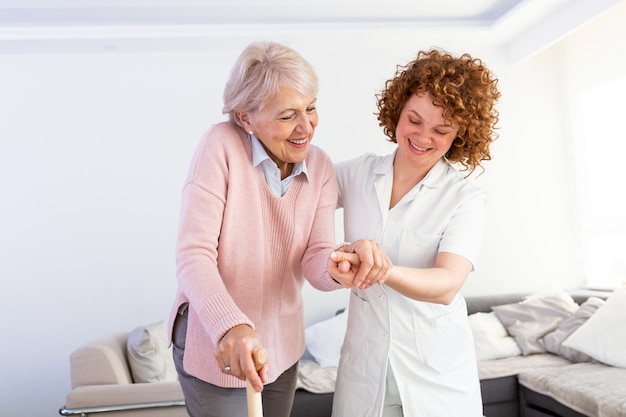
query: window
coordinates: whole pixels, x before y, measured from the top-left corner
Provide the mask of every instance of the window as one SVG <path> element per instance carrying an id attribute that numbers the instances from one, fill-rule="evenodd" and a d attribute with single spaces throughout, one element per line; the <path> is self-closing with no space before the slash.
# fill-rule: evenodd
<path id="1" fill-rule="evenodd" d="M 571 175 L 574 188 L 583 272 L 588 287 L 608 289 L 626 285 L 626 172 L 623 167 L 626 153 L 626 58 L 626 43 L 618 41 L 626 36 L 626 27 L 623 23 L 626 16 L 626 3 L 621 3 L 568 36 L 559 45 L 559 62 L 566 94 L 564 106 L 569 108 L 569 136 L 572 140 L 572 146 L 567 157 L 573 161 Z"/>
<path id="2" fill-rule="evenodd" d="M 579 88 L 574 95 L 573 110 L 578 114 L 579 123 L 574 122 L 572 131 L 574 136 L 574 172 L 583 257 L 583 267 L 588 286 L 594 288 L 612 288 L 626 284 L 626 172 L 623 167 L 626 154 L 626 75 L 596 84 L 588 84 L 587 88 Z"/>

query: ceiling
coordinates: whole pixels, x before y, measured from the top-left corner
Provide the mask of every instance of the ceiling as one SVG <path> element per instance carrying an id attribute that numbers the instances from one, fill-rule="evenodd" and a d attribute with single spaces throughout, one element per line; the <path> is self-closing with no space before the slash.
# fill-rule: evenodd
<path id="1" fill-rule="evenodd" d="M 297 30 L 340 29 L 353 29 L 397 28 L 415 30 L 480 32 L 485 39 L 507 46 L 520 57 L 550 43 L 623 0 L 0 0 L 0 40 L 17 40 L 79 38 L 94 36 L 119 36 L 142 37 L 174 33 L 178 36 L 205 36 L 210 33 L 222 35 L 225 29 L 257 31 L 261 28 Z"/>
<path id="2" fill-rule="evenodd" d="M 359 24 L 430 23 L 478 26 L 491 26 L 506 16 L 513 14 L 532 4 L 536 16 L 542 16 L 573 2 L 573 0 L 331 0 L 0 0 L 0 27 L 44 27 L 102 25 L 165 25 L 250 24 Z"/>

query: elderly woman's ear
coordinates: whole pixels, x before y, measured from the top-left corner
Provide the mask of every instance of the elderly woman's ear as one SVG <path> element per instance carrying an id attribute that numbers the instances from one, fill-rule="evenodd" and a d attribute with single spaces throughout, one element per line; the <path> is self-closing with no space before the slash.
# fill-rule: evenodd
<path id="1" fill-rule="evenodd" d="M 249 113 L 247 112 L 237 112 L 236 114 L 240 121 L 241 125 L 244 129 L 247 132 L 251 132 L 249 131 L 253 130 L 249 120 Z"/>

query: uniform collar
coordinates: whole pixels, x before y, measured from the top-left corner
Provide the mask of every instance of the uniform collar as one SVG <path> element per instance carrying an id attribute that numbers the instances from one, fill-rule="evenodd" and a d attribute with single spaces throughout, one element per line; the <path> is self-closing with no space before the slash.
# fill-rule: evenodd
<path id="1" fill-rule="evenodd" d="M 421 187 L 437 188 L 441 187 L 446 173 L 450 167 L 450 163 L 445 159 L 442 158 L 433 166 L 420 183 Z M 381 176 L 392 175 L 393 173 L 393 163 L 397 150 L 396 151 L 382 158 L 378 164 L 373 170 L 374 174 Z"/>

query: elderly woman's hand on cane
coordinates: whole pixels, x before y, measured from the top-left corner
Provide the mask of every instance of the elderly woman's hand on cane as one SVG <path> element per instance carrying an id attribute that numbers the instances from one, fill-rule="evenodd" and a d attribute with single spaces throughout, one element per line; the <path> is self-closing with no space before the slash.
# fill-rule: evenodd
<path id="1" fill-rule="evenodd" d="M 248 417 L 262 417 L 263 415 L 261 392 L 256 390 L 249 379 L 246 379 L 247 404 L 248 406 Z M 267 351 L 263 348 L 252 352 L 252 354 L 255 366 L 257 372 L 261 370 L 265 365 L 267 361 Z"/>
<path id="2" fill-rule="evenodd" d="M 219 342 L 215 358 L 223 372 L 246 381 L 248 412 L 248 417 L 262 417 L 261 391 L 263 390 L 263 383 L 267 381 L 268 376 L 267 359 L 268 355 L 266 349 L 262 347 L 258 333 L 248 325 L 239 325 L 230 329 Z"/>

